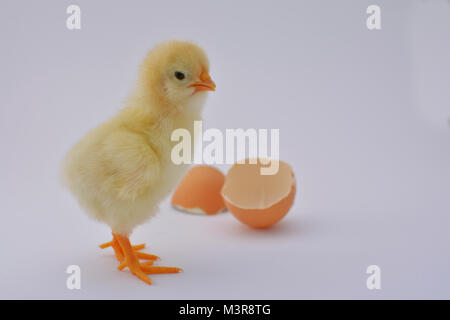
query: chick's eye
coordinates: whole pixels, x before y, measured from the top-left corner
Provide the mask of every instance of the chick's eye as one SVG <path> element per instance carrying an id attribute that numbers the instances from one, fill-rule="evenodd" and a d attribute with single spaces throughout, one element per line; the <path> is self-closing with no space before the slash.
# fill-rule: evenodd
<path id="1" fill-rule="evenodd" d="M 185 74 L 181 72 L 177 71 L 176 71 L 174 75 L 175 75 L 175 77 L 179 80 L 183 80 L 185 78 Z"/>

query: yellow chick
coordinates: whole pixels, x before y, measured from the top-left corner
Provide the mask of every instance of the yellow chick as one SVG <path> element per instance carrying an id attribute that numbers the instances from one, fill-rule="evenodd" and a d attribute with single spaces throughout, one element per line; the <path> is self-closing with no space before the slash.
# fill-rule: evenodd
<path id="1" fill-rule="evenodd" d="M 120 263 L 119 270 L 128 267 L 131 272 L 146 283 L 151 284 L 148 274 L 159 273 L 177 273 L 182 269 L 171 267 L 158 267 L 151 264 L 159 257 L 139 252 L 145 245 L 132 246 L 128 238 L 134 228 L 156 214 L 159 204 L 169 193 L 187 169 L 187 165 L 175 165 L 171 159 L 171 149 L 174 144 L 170 138 L 174 129 L 181 128 L 189 130 L 193 138 L 193 122 L 201 119 L 201 112 L 208 91 L 214 91 L 216 86 L 209 76 L 209 64 L 207 56 L 201 48 L 189 42 L 169 41 L 156 46 L 145 58 L 140 68 L 136 84 L 123 109 L 114 117 L 91 131 L 68 152 L 63 167 L 63 175 L 66 185 L 78 200 L 82 208 L 93 218 L 109 225 L 112 230 L 113 240 L 100 246 L 101 248 L 112 247 Z M 143 263 L 138 259 L 149 260 Z"/>

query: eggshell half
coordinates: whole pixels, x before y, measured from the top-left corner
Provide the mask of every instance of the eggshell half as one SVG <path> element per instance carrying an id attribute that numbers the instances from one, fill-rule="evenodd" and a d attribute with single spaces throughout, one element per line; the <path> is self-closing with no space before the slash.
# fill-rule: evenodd
<path id="1" fill-rule="evenodd" d="M 172 196 L 171 203 L 177 209 L 191 213 L 202 214 L 207 214 L 209 215 L 218 213 L 226 209 L 223 199 L 221 195 L 221 190 L 224 184 L 225 178 L 224 174 L 219 170 L 213 167 L 205 165 L 200 165 L 190 169 L 180 182 Z"/>
<path id="2" fill-rule="evenodd" d="M 241 222 L 253 228 L 266 228 L 280 221 L 288 212 L 293 204 L 296 191 L 295 177 L 291 168 L 286 162 L 279 161 L 279 169 L 277 173 L 273 175 L 262 175 L 260 169 L 263 165 L 259 162 L 255 164 L 248 163 L 248 159 L 245 164 L 237 164 L 232 167 L 227 174 L 225 179 L 225 183 L 222 189 L 222 195 L 226 205 L 230 212 Z"/>

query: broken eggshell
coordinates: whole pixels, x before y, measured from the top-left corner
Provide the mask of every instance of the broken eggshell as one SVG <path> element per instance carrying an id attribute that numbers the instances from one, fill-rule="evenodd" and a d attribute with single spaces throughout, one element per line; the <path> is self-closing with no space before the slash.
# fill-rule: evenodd
<path id="1" fill-rule="evenodd" d="M 205 165 L 199 165 L 190 169 L 180 182 L 173 195 L 171 201 L 172 206 L 179 210 L 196 214 L 205 214 L 210 215 L 218 213 L 226 209 L 223 199 L 221 195 L 221 190 L 224 184 L 225 178 L 224 174 L 219 170 L 211 166 Z"/>
<path id="2" fill-rule="evenodd" d="M 296 191 L 296 186 L 294 174 L 291 167 L 286 162 L 280 161 L 278 171 L 272 175 L 265 175 L 261 174 L 261 168 L 265 167 L 258 160 L 256 164 L 248 163 L 251 161 L 247 160 L 242 164 L 235 164 L 228 172 L 225 178 L 225 182 L 221 192 L 226 206 L 233 215 L 241 222 L 253 228 L 266 228 L 271 226 L 278 222 L 286 215 L 293 204 Z"/>

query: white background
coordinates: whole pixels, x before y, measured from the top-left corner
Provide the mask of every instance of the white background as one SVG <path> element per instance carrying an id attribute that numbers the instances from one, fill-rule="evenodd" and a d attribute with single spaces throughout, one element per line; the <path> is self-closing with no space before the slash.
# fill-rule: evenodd
<path id="1" fill-rule="evenodd" d="M 190 299 L 407 298 L 450 298 L 449 252 L 450 202 L 450 89 L 449 1 L 143 1 L 1 1 L 0 6 L 0 123 L 1 167 L 0 298 L 95 298 Z M 84 133 L 117 112 L 132 85 L 138 65 L 147 51 L 159 42 L 175 38 L 195 41 L 205 49 L 211 60 L 211 74 L 218 88 L 209 98 L 204 115 L 206 128 L 280 128 L 281 158 L 293 166 L 299 186 L 296 202 L 287 217 L 272 229 L 261 231 L 250 230 L 227 213 L 212 217 L 194 216 L 176 212 L 165 202 L 158 217 L 134 231 L 133 243 L 147 242 L 149 252 L 162 256 L 161 264 L 184 267 L 184 274 L 152 276 L 154 285 L 148 286 L 125 271 L 119 272 L 111 249 L 101 251 L 96 245 L 110 240 L 109 228 L 87 219 L 73 197 L 59 185 L 59 167 L 64 154 Z M 382 267 L 382 291 L 369 291 L 366 287 L 366 267 L 374 263 Z M 369 31 L 366 27 L 366 7 L 371 4 L 381 5 L 382 31 Z M 82 11 L 82 30 L 66 30 L 67 5 L 79 4 Z M 82 271 L 82 290 L 66 289 L 66 266 L 78 264 Z"/>

